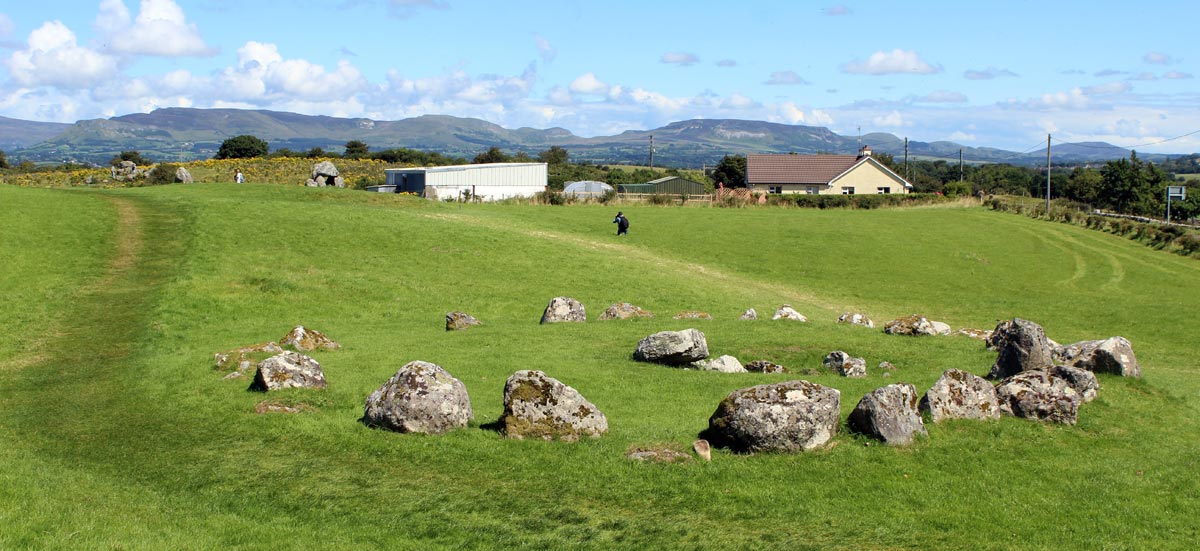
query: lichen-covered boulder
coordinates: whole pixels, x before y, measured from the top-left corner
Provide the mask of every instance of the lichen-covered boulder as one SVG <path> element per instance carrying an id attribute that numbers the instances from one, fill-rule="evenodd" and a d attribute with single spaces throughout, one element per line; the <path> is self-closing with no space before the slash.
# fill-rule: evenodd
<path id="1" fill-rule="evenodd" d="M 997 343 L 999 355 L 989 374 L 989 378 L 1002 379 L 1029 370 L 1045 370 L 1054 364 L 1053 351 L 1041 326 L 1034 322 L 1014 317 L 1009 323 L 1001 322 L 994 333 L 993 342 Z"/>
<path id="2" fill-rule="evenodd" d="M 856 325 L 872 328 L 876 327 L 873 320 L 864 314 L 853 312 L 845 312 L 837 319 L 837 323 Z"/>
<path id="3" fill-rule="evenodd" d="M 334 350 L 340 348 L 340 344 L 334 341 L 319 331 L 308 329 L 303 326 L 297 326 L 288 333 L 283 336 L 279 341 L 282 346 L 289 346 L 298 351 L 303 352 L 307 352 L 318 349 L 323 349 Z"/>
<path id="4" fill-rule="evenodd" d="M 806 322 L 809 320 L 797 311 L 787 304 L 783 304 L 780 308 L 776 310 L 772 317 L 772 320 L 786 320 L 802 322 Z"/>
<path id="5" fill-rule="evenodd" d="M 421 361 L 412 361 L 402 367 L 366 400 L 363 421 L 366 425 L 404 433 L 440 434 L 466 426 L 473 417 L 472 407 L 465 385 L 437 364 Z"/>
<path id="6" fill-rule="evenodd" d="M 1126 377 L 1141 377 L 1140 367 L 1135 356 L 1130 342 L 1123 337 L 1117 336 L 1102 340 L 1084 341 L 1068 345 L 1060 348 L 1059 357 L 1065 364 L 1097 373 L 1108 373 Z"/>
<path id="7" fill-rule="evenodd" d="M 1000 409 L 996 391 L 992 384 L 983 378 L 965 371 L 949 368 L 926 393 L 920 404 L 920 409 L 929 412 L 932 420 L 936 423 L 946 419 L 961 419 L 992 420 L 1000 418 Z"/>
<path id="8" fill-rule="evenodd" d="M 712 320 L 713 318 L 711 314 L 701 311 L 682 311 L 675 315 L 673 319 L 679 320 L 684 319 L 689 319 Z"/>
<path id="9" fill-rule="evenodd" d="M 890 445 L 902 446 L 910 444 L 916 435 L 928 435 L 918 409 L 918 398 L 916 388 L 910 384 L 892 384 L 875 390 L 865 395 L 850 414 L 848 424 L 851 430 L 882 441 Z"/>
<path id="10" fill-rule="evenodd" d="M 652 318 L 654 317 L 652 313 L 628 302 L 623 302 L 608 306 L 598 319 L 603 320 L 622 320 L 641 317 Z"/>
<path id="11" fill-rule="evenodd" d="M 481 325 L 480 321 L 467 313 L 456 311 L 445 314 L 445 327 L 446 331 L 450 331 L 463 330 L 473 326 Z"/>
<path id="12" fill-rule="evenodd" d="M 1048 372 L 1051 376 L 1062 379 L 1068 383 L 1080 396 L 1082 403 L 1087 403 L 1093 401 L 1098 394 L 1099 386 L 1097 378 L 1093 372 L 1078 368 L 1067 366 L 1058 365 L 1051 368 Z"/>
<path id="13" fill-rule="evenodd" d="M 717 358 L 700 360 L 692 363 L 691 365 L 699 370 L 708 371 L 714 371 L 726 373 L 746 373 L 747 370 L 736 357 L 728 355 L 722 355 Z"/>
<path id="14" fill-rule="evenodd" d="M 788 371 L 785 367 L 766 360 L 755 360 L 748 363 L 744 366 L 747 371 L 752 372 L 765 373 L 769 374 L 778 373 L 788 373 Z"/>
<path id="15" fill-rule="evenodd" d="M 938 335 L 938 328 L 930 320 L 923 316 L 915 314 L 909 316 L 892 320 L 886 323 L 884 329 L 885 333 L 891 335 L 926 336 L 933 336 Z"/>
<path id="16" fill-rule="evenodd" d="M 288 351 L 275 355 L 259 363 L 250 390 L 263 391 L 269 391 L 290 388 L 325 388 L 327 383 L 320 365 L 316 360 L 297 352 Z"/>
<path id="17" fill-rule="evenodd" d="M 708 346 L 704 333 L 692 328 L 681 331 L 662 331 L 643 338 L 638 344 L 633 356 L 633 360 L 678 366 L 688 364 L 704 359 L 708 357 Z"/>
<path id="18" fill-rule="evenodd" d="M 270 355 L 284 352 L 283 348 L 274 342 L 269 342 L 246 346 L 214 354 L 214 363 L 216 368 L 220 370 L 235 370 L 243 373 L 247 372 L 260 361 Z"/>
<path id="19" fill-rule="evenodd" d="M 1000 410 L 1004 414 L 1030 419 L 1074 425 L 1077 419 L 1078 408 L 1081 403 L 1081 397 L 1065 379 L 1051 376 L 1048 372 L 1040 370 L 1031 370 L 1022 372 L 1002 380 L 996 387 Z"/>
<path id="20" fill-rule="evenodd" d="M 560 296 L 552 299 L 546 307 L 540 322 L 542 324 L 568 322 L 586 322 L 586 312 L 583 304 L 573 298 Z"/>
<path id="21" fill-rule="evenodd" d="M 709 427 L 701 436 L 716 446 L 743 452 L 790 452 L 810 450 L 825 445 L 836 433 L 840 412 L 840 394 L 838 390 L 802 380 L 755 386 L 733 391 L 719 404 L 709 421 Z"/>
<path id="22" fill-rule="evenodd" d="M 847 377 L 861 378 L 866 376 L 866 363 L 864 358 L 856 358 L 840 350 L 829 353 L 823 360 L 823 365 L 842 376 Z"/>
<path id="23" fill-rule="evenodd" d="M 527 438 L 558 439 L 573 442 L 583 436 L 598 437 L 606 433 L 608 429 L 607 419 L 603 413 L 576 390 L 547 375 L 543 372 L 534 370 L 523 370 L 515 373 L 507 379 L 504 389 L 504 412 L 501 419 L 502 430 L 506 437 L 520 439 Z"/>
<path id="24" fill-rule="evenodd" d="M 739 318 L 739 320 L 748 321 L 753 321 L 758 319 L 757 311 L 753 308 L 748 308 Z"/>

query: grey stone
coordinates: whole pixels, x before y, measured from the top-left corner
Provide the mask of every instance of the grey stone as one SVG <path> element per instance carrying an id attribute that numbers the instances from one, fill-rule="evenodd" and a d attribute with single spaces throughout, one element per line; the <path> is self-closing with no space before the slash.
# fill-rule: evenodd
<path id="1" fill-rule="evenodd" d="M 338 177 L 340 174 L 335 165 L 329 161 L 322 161 L 313 165 L 310 178 L 315 179 L 321 176 L 331 178 Z"/>
<path id="2" fill-rule="evenodd" d="M 708 346 L 704 333 L 692 328 L 681 331 L 662 331 L 643 338 L 638 344 L 633 356 L 634 360 L 675 366 L 689 364 L 707 358 L 708 354 Z"/>
<path id="3" fill-rule="evenodd" d="M 802 322 L 806 322 L 809 320 L 797 311 L 787 304 L 783 304 L 780 308 L 776 310 L 772 317 L 772 320 L 788 320 Z"/>
<path id="4" fill-rule="evenodd" d="M 771 374 L 776 373 L 788 373 L 788 371 L 785 367 L 766 360 L 754 360 L 744 365 L 747 371 Z"/>
<path id="5" fill-rule="evenodd" d="M 507 437 L 519 439 L 527 438 L 558 439 L 566 441 L 578 440 L 581 436 L 598 437 L 608 432 L 607 418 L 595 405 L 588 401 L 577 391 L 540 371 L 524 370 L 515 373 L 507 379 L 504 389 L 504 411 L 501 421 L 502 430 Z"/>
<path id="6" fill-rule="evenodd" d="M 946 419 L 961 419 L 992 420 L 999 419 L 1000 411 L 997 394 L 993 385 L 983 378 L 962 370 L 952 369 L 946 371 L 925 394 L 920 404 L 920 409 L 929 412 L 932 420 L 936 423 Z"/>
<path id="7" fill-rule="evenodd" d="M 641 317 L 650 318 L 654 317 L 652 313 L 628 302 L 623 302 L 608 306 L 598 319 L 603 320 L 622 320 Z"/>
<path id="8" fill-rule="evenodd" d="M 1074 425 L 1077 419 L 1078 408 L 1081 403 L 1081 397 L 1065 379 L 1051 376 L 1047 371 L 1033 370 L 1022 372 L 1002 380 L 996 387 L 1000 409 L 1003 414 L 1030 419 Z"/>
<path id="9" fill-rule="evenodd" d="M 176 170 L 174 177 L 174 181 L 178 183 L 182 183 L 189 184 L 194 182 L 193 178 L 189 171 L 183 166 L 178 166 Z"/>
<path id="10" fill-rule="evenodd" d="M 586 312 L 583 304 L 573 298 L 560 296 L 552 299 L 546 307 L 540 322 L 542 324 L 568 322 L 576 322 L 581 323 L 586 321 Z"/>
<path id="11" fill-rule="evenodd" d="M 289 346 L 298 351 L 302 352 L 306 352 L 318 349 L 323 349 L 334 350 L 338 349 L 342 346 L 319 331 L 308 329 L 303 326 L 297 326 L 288 333 L 283 336 L 279 341 L 283 346 Z"/>
<path id="12" fill-rule="evenodd" d="M 232 369 L 244 373 L 257 364 L 256 356 L 263 358 L 268 354 L 272 355 L 285 351 L 276 342 L 268 342 L 245 346 L 214 354 L 215 367 L 221 370 Z"/>
<path id="13" fill-rule="evenodd" d="M 250 390 L 265 391 L 278 390 L 288 388 L 325 388 L 327 384 L 321 366 L 316 360 L 296 352 L 289 351 L 275 355 L 259 363 Z"/>
<path id="14" fill-rule="evenodd" d="M 472 407 L 465 385 L 437 364 L 421 361 L 412 361 L 402 367 L 366 400 L 363 421 L 367 425 L 404 433 L 442 434 L 454 429 L 465 427 L 473 417 Z"/>
<path id="15" fill-rule="evenodd" d="M 712 320 L 713 318 L 711 314 L 701 311 L 683 311 L 675 315 L 673 319 L 679 320 L 684 319 L 691 319 Z"/>
<path id="16" fill-rule="evenodd" d="M 630 459 L 647 462 L 660 463 L 690 462 L 693 458 L 688 454 L 681 451 L 664 447 L 646 449 L 636 448 L 627 453 L 626 456 Z"/>
<path id="17" fill-rule="evenodd" d="M 1084 341 L 1061 347 L 1059 357 L 1064 363 L 1070 366 L 1098 373 L 1107 373 L 1127 377 L 1141 377 L 1140 368 L 1130 342 L 1123 337 L 1116 336 L 1102 340 Z"/>
<path id="18" fill-rule="evenodd" d="M 997 343 L 999 354 L 989 373 L 989 378 L 1002 379 L 1029 370 L 1043 370 L 1052 366 L 1054 362 L 1053 353 L 1042 327 L 1034 322 L 1014 317 L 1010 322 L 1000 322 L 993 335 L 993 342 Z"/>
<path id="19" fill-rule="evenodd" d="M 1100 387 L 1097 378 L 1093 372 L 1078 368 L 1067 366 L 1058 365 L 1051 368 L 1048 372 L 1052 377 L 1056 377 L 1062 379 L 1068 383 L 1080 396 L 1082 403 L 1087 403 L 1093 401 L 1097 395 Z"/>
<path id="20" fill-rule="evenodd" d="M 893 371 L 897 369 L 895 365 L 888 361 L 881 361 L 878 366 L 881 371 L 887 372 Z"/>
<path id="21" fill-rule="evenodd" d="M 737 358 L 729 355 L 722 355 L 717 358 L 700 360 L 692 363 L 692 366 L 705 371 L 714 371 L 726 373 L 746 373 L 748 371 Z"/>
<path id="22" fill-rule="evenodd" d="M 833 370 L 840 375 L 846 377 L 860 378 L 866 376 L 866 363 L 864 358 L 856 358 L 840 350 L 829 353 L 823 360 L 823 365 L 828 368 Z"/>
<path id="23" fill-rule="evenodd" d="M 928 435 L 918 410 L 918 400 L 916 388 L 910 384 L 892 384 L 875 390 L 865 395 L 856 406 L 849 416 L 848 425 L 854 431 L 882 441 L 889 445 L 902 446 L 910 444 L 916 435 Z"/>
<path id="24" fill-rule="evenodd" d="M 863 326 L 869 328 L 874 328 L 875 326 L 873 320 L 864 314 L 852 312 L 845 312 L 837 319 L 837 323 L 856 325 Z"/>
<path id="25" fill-rule="evenodd" d="M 481 325 L 480 321 L 472 316 L 463 312 L 456 311 L 445 314 L 445 327 L 446 331 L 463 330 L 473 326 Z"/>
<path id="26" fill-rule="evenodd" d="M 753 308 L 748 308 L 739 318 L 739 320 L 748 321 L 753 321 L 758 319 L 757 311 Z"/>
<path id="27" fill-rule="evenodd" d="M 938 335 L 938 328 L 928 319 L 923 316 L 914 314 L 903 318 L 898 318 L 890 321 L 885 324 L 884 330 L 886 334 L 895 335 L 922 336 L 933 336 Z"/>
<path id="28" fill-rule="evenodd" d="M 951 335 L 952 330 L 951 326 L 943 322 L 930 320 L 930 323 L 934 331 L 935 335 L 946 336 Z"/>
<path id="29" fill-rule="evenodd" d="M 709 427 L 702 436 L 714 445 L 744 452 L 790 452 L 810 450 L 823 446 L 835 435 L 840 415 L 840 394 L 838 390 L 802 380 L 755 386 L 733 391 L 719 404 L 709 421 Z"/>

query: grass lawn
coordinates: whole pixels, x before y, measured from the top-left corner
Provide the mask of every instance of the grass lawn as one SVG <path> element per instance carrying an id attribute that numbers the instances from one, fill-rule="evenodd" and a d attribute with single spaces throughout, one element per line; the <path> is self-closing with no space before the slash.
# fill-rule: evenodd
<path id="1" fill-rule="evenodd" d="M 1200 263 L 1105 234 L 971 207 L 858 211 L 704 207 L 455 205 L 344 190 L 255 185 L 202 184 L 104 191 L 0 188 L 0 257 L 5 258 L 0 344 L 0 549 L 428 549 L 433 548 L 750 549 L 1193 549 L 1200 537 L 1193 513 L 1200 507 L 1197 313 L 1200 309 Z M 661 445 L 687 449 L 723 397 L 734 388 L 801 378 L 840 389 L 844 419 L 863 394 L 892 382 L 912 382 L 922 393 L 949 367 L 985 375 L 996 355 L 968 337 L 904 338 L 833 322 L 843 310 L 863 310 L 878 323 L 916 312 L 958 327 L 987 328 L 1016 315 L 1037 321 L 1060 343 L 1122 334 L 1133 342 L 1145 379 L 1102 377 L 1099 399 L 1082 407 L 1078 426 L 1067 427 L 1015 419 L 929 424 L 929 437 L 899 450 L 841 431 L 827 449 L 801 454 L 738 455 L 718 449 L 711 463 L 643 464 L 623 457 L 634 446 Z M 372 430 L 359 423 L 365 399 L 405 362 L 434 361 L 466 384 L 477 419 L 470 428 L 435 437 Z M 514 441 L 481 427 L 501 415 L 503 381 L 518 369 L 540 369 L 578 390 L 608 415 L 610 434 L 579 443 Z M 342 350 L 315 352 L 330 384 L 324 391 L 247 392 L 247 379 L 227 380 L 213 368 L 212 353 L 277 338 L 299 323 L 342 342 Z M 726 374 L 678 370 L 631 361 L 637 340 L 658 330 L 702 329 L 714 354 L 775 361 L 794 370 L 791 375 Z M 550 297 L 570 295 L 588 306 L 588 324 L 538 325 Z M 820 369 L 820 358 L 836 348 L 867 359 L 869 377 L 847 380 Z M 594 322 L 604 307 L 624 300 L 652 310 L 654 319 Z M 808 324 L 736 320 L 750 306 L 764 318 L 786 302 L 813 320 Z M 454 309 L 469 312 L 485 324 L 462 332 L 445 333 L 442 317 Z M 310 405 L 307 414 L 256 414 L 254 406 L 265 399 Z M 618 207 L 632 220 L 631 235 L 617 239 L 611 220 Z M 713 321 L 670 319 L 683 309 L 710 311 Z M 874 367 L 885 359 L 899 367 L 889 378 Z"/>

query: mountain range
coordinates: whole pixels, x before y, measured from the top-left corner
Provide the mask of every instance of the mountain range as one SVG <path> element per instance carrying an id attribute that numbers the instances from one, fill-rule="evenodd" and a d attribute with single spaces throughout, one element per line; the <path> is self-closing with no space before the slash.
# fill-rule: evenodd
<path id="1" fill-rule="evenodd" d="M 580 137 L 565 129 L 506 128 L 478 119 L 439 115 L 427 115 L 393 121 L 306 115 L 266 110 L 167 108 L 103 119 L 82 120 L 72 124 L 37 122 L 0 117 L 0 148 L 6 149 L 10 160 L 89 162 L 103 164 L 122 151 L 137 151 L 154 160 L 188 160 L 211 157 L 226 138 L 248 134 L 267 140 L 272 149 L 304 151 L 319 147 L 336 153 L 350 140 L 364 141 L 374 151 L 392 148 L 408 148 L 470 158 L 494 146 L 508 153 L 524 152 L 534 155 L 555 145 L 568 149 L 572 160 L 611 164 L 650 164 L 652 143 L 654 165 L 690 168 L 716 164 L 724 155 L 754 153 L 854 153 L 862 144 L 900 159 L 904 153 L 904 139 L 888 133 L 870 133 L 860 137 L 842 136 L 824 127 L 729 119 L 697 119 L 675 122 L 653 130 L 630 130 L 614 136 Z M 960 151 L 965 162 L 1002 162 L 1027 165 L 1045 164 L 1046 150 L 1023 153 L 985 147 L 970 147 L 947 141 L 925 142 L 908 141 L 909 159 L 940 159 L 957 163 Z M 1129 156 L 1128 150 L 1105 143 L 1056 144 L 1051 151 L 1054 164 L 1082 164 Z M 1166 156 L 1144 155 L 1147 161 Z"/>

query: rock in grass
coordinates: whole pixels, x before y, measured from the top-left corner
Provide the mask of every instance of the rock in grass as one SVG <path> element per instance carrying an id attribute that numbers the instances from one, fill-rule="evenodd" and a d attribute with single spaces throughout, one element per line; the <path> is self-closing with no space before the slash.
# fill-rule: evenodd
<path id="1" fill-rule="evenodd" d="M 627 458 L 644 462 L 665 463 L 689 462 L 693 459 L 689 454 L 666 446 L 650 447 L 642 447 L 638 446 L 631 449 L 626 455 Z"/>
<path id="2" fill-rule="evenodd" d="M 884 329 L 885 333 L 891 335 L 924 336 L 932 336 L 939 335 L 941 331 L 949 332 L 949 326 L 940 322 L 934 322 L 923 316 L 914 314 L 906 317 L 894 319 L 886 323 Z"/>
<path id="3" fill-rule="evenodd" d="M 608 429 L 606 416 L 593 404 L 587 400 L 575 389 L 547 376 L 544 372 L 533 370 L 523 370 L 516 372 L 507 379 L 504 389 L 504 410 L 500 423 L 504 434 L 509 438 L 522 439 L 527 438 L 558 439 L 573 442 L 583 436 L 595 438 L 605 434 Z"/>
<path id="4" fill-rule="evenodd" d="M 1059 355 L 1062 361 L 1071 366 L 1097 373 L 1108 373 L 1126 377 L 1141 377 L 1140 367 L 1135 356 L 1130 342 L 1123 337 L 1117 336 L 1102 340 L 1084 341 L 1062 347 Z"/>
<path id="5" fill-rule="evenodd" d="M 748 321 L 753 321 L 758 319 L 757 311 L 753 308 L 748 308 L 739 318 L 739 320 Z"/>
<path id="6" fill-rule="evenodd" d="M 622 320 L 641 317 L 652 318 L 654 317 L 652 313 L 628 302 L 623 302 L 609 306 L 600 316 L 599 320 Z"/>
<path id="7" fill-rule="evenodd" d="M 1088 403 L 1095 399 L 1098 393 L 1099 385 L 1097 378 L 1093 372 L 1078 368 L 1060 365 L 1052 367 L 1048 372 L 1053 377 L 1059 378 L 1067 382 L 1080 396 L 1082 403 Z"/>
<path id="8" fill-rule="evenodd" d="M 861 378 L 866 376 L 866 363 L 864 358 L 855 358 L 840 350 L 829 353 L 823 360 L 823 365 L 842 376 L 847 377 Z"/>
<path id="9" fill-rule="evenodd" d="M 1028 370 L 1045 370 L 1054 364 L 1053 351 L 1042 327 L 1033 321 L 1015 318 L 1010 321 L 1002 322 L 998 325 L 993 335 L 993 341 L 998 347 L 998 356 L 988 376 L 994 379 L 1003 379 Z"/>
<path id="10" fill-rule="evenodd" d="M 261 355 L 276 354 L 285 351 L 276 342 L 269 342 L 245 346 L 214 354 L 214 361 L 216 369 L 225 370 L 232 369 L 242 373 L 247 372 L 256 364 L 255 355 Z"/>
<path id="11" fill-rule="evenodd" d="M 772 317 L 772 320 L 786 320 L 802 322 L 806 322 L 809 320 L 797 311 L 787 304 L 784 304 L 776 310 Z"/>
<path id="12" fill-rule="evenodd" d="M 472 407 L 465 385 L 437 364 L 421 361 L 413 361 L 405 365 L 366 399 L 363 421 L 367 425 L 404 433 L 440 434 L 466 426 L 473 417 Z"/>
<path id="13" fill-rule="evenodd" d="M 705 336 L 702 332 L 692 328 L 681 331 L 662 331 L 643 338 L 638 344 L 633 356 L 633 360 L 677 366 L 686 365 L 707 358 L 708 354 L 708 348 Z"/>
<path id="14" fill-rule="evenodd" d="M 691 364 L 692 366 L 704 371 L 714 371 L 726 373 L 745 373 L 748 371 L 737 358 L 729 355 L 722 355 L 717 358 L 700 360 Z"/>
<path id="15" fill-rule="evenodd" d="M 301 325 L 294 328 L 288 333 L 283 336 L 279 341 L 283 346 L 290 346 L 295 350 L 301 352 L 308 352 L 319 348 L 333 350 L 340 348 L 340 344 L 334 341 L 319 331 L 308 329 Z"/>
<path id="16" fill-rule="evenodd" d="M 963 419 L 992 420 L 1000 418 L 1000 410 L 996 391 L 992 384 L 983 378 L 962 370 L 950 369 L 945 372 L 926 393 L 920 404 L 920 409 L 929 412 L 932 420 L 936 423 L 946 419 Z"/>
<path id="17" fill-rule="evenodd" d="M 837 323 L 846 324 L 857 325 L 869 328 L 874 328 L 875 326 L 873 320 L 864 314 L 853 312 L 845 312 L 837 319 Z"/>
<path id="18" fill-rule="evenodd" d="M 882 441 L 889 445 L 902 446 L 910 444 L 916 435 L 928 435 L 918 410 L 918 400 L 916 388 L 910 384 L 892 384 L 875 390 L 865 395 L 856 406 L 849 416 L 848 425 L 854 431 Z"/>
<path id="19" fill-rule="evenodd" d="M 744 452 L 790 452 L 810 450 L 825 445 L 836 433 L 839 418 L 840 394 L 839 390 L 800 380 L 756 386 L 733 391 L 721 402 L 710 418 L 708 428 L 701 436 L 714 445 Z"/>
<path id="20" fill-rule="evenodd" d="M 701 311 L 681 311 L 672 318 L 678 320 L 685 319 L 689 319 L 712 320 L 713 318 L 711 314 Z"/>
<path id="21" fill-rule="evenodd" d="M 693 449 L 700 458 L 707 462 L 711 461 L 711 447 L 709 441 L 702 439 L 698 439 L 693 442 Z"/>
<path id="22" fill-rule="evenodd" d="M 1019 373 L 1003 380 L 996 387 L 997 395 L 1001 412 L 1005 414 L 1029 419 L 1075 425 L 1078 409 L 1082 397 L 1063 379 L 1051 376 L 1047 371 L 1033 370 Z"/>
<path id="23" fill-rule="evenodd" d="M 264 360 L 258 364 L 254 380 L 250 386 L 250 390 L 263 391 L 269 391 L 290 388 L 325 388 L 327 384 L 320 364 L 315 360 L 305 355 L 296 352 L 288 351 L 276 355 Z"/>
<path id="24" fill-rule="evenodd" d="M 463 330 L 473 326 L 481 325 L 480 321 L 467 313 L 456 311 L 445 314 L 445 327 L 446 331 L 450 331 Z"/>
<path id="25" fill-rule="evenodd" d="M 546 307 L 540 322 L 541 324 L 554 323 L 574 322 L 579 323 L 586 322 L 586 312 L 583 304 L 573 298 L 560 296 L 552 299 Z"/>
<path id="26" fill-rule="evenodd" d="M 748 363 L 744 366 L 747 371 L 752 372 L 765 373 L 769 374 L 778 373 L 787 373 L 788 371 L 785 367 L 766 360 L 755 360 Z"/>

